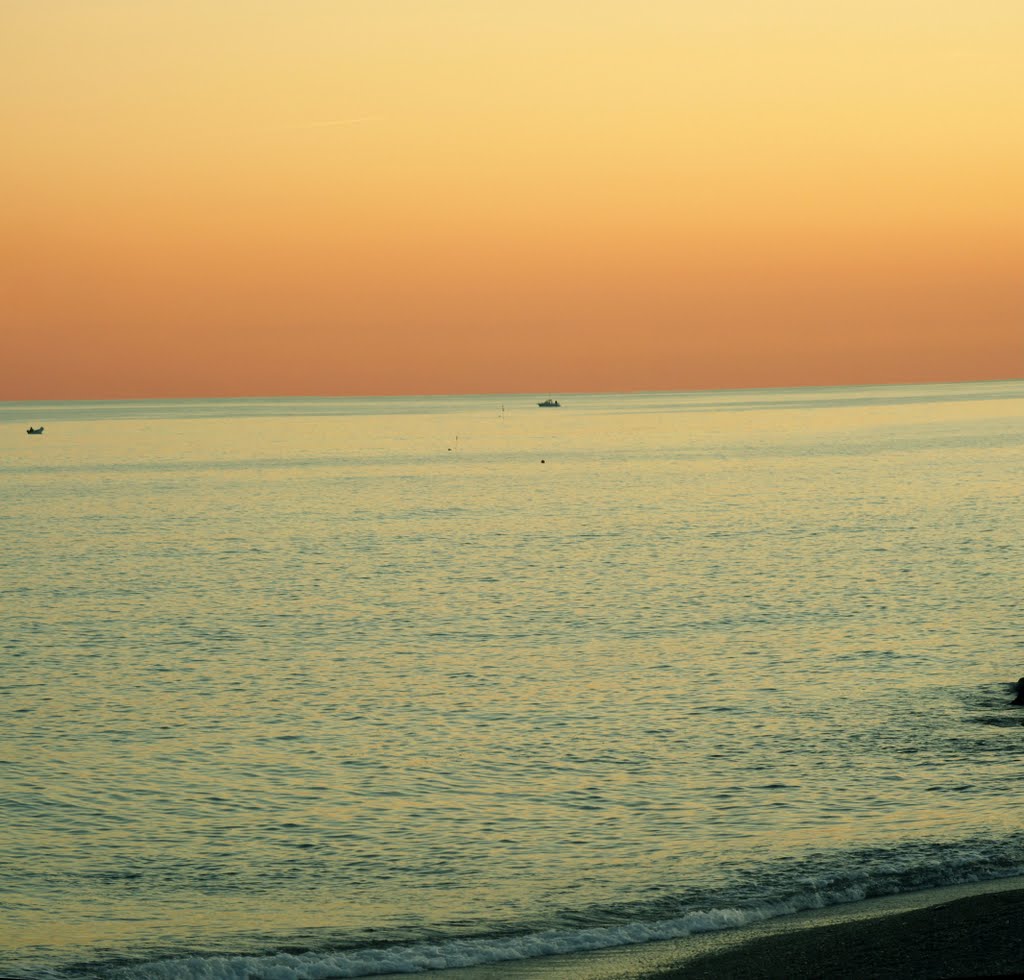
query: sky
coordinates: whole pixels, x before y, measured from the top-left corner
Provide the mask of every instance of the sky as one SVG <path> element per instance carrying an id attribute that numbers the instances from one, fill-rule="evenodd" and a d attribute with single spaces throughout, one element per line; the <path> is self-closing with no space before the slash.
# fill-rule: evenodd
<path id="1" fill-rule="evenodd" d="M 158 397 L 667 390 L 998 379 L 1024 376 L 1024 10 L 1021 0 L 508 0 L 4 0 L 0 8 L 0 182 L 0 400 Z"/>

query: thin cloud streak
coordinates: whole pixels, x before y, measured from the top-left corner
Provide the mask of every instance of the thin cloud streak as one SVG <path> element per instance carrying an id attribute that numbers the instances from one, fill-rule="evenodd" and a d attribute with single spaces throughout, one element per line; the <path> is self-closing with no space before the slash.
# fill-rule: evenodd
<path id="1" fill-rule="evenodd" d="M 315 128 L 339 126 L 343 126 L 383 119 L 384 117 L 380 115 L 371 115 L 367 116 L 357 117 L 336 120 L 324 121 L 310 123 L 298 128 Z"/>
<path id="2" fill-rule="evenodd" d="M 345 118 L 340 119 L 276 125 L 260 128 L 257 132 L 282 134 L 320 128 L 345 127 L 383 119 L 384 115 L 367 115 L 365 116 Z"/>

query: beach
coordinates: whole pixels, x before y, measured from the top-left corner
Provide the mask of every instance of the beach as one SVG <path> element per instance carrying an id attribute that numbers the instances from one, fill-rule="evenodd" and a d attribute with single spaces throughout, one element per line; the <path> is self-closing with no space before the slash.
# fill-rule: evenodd
<path id="1" fill-rule="evenodd" d="M 779 933 L 750 940 L 738 946 L 704 955 L 681 965 L 649 974 L 650 980 L 716 980 L 720 978 L 798 980 L 826 977 L 926 980 L 938 978 L 1020 975 L 1024 970 L 1024 889 L 991 892 L 901 913 Z"/>
<path id="2" fill-rule="evenodd" d="M 823 977 L 853 980 L 950 980 L 954 978 L 1024 975 L 1024 876 L 931 889 L 799 913 L 734 930 L 697 934 L 677 940 L 463 970 L 446 970 L 431 974 L 433 980 L 727 980 L 818 980 Z"/>

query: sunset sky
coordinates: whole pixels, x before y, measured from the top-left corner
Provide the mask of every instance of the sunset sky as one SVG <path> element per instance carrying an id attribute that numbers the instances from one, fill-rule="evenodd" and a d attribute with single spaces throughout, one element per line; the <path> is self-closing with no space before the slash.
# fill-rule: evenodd
<path id="1" fill-rule="evenodd" d="M 1024 375 L 1024 7 L 1022 0 L 509 0 L 5 0 L 0 9 L 3 219 L 0 223 L 0 400 L 228 395 L 619 391 L 1010 378 Z"/>

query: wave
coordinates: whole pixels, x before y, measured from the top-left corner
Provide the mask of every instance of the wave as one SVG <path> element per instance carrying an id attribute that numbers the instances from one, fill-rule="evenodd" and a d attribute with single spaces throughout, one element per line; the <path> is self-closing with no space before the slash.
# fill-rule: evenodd
<path id="1" fill-rule="evenodd" d="M 351 948 L 269 953 L 265 955 L 201 955 L 177 956 L 126 965 L 91 975 L 127 980 L 320 980 L 414 973 L 492 964 L 682 938 L 696 934 L 736 928 L 803 911 L 856 902 L 885 895 L 1024 875 L 1024 841 L 1015 839 L 994 847 L 991 841 L 955 846 L 921 843 L 908 848 L 916 860 L 907 864 L 908 851 L 867 850 L 843 854 L 843 864 L 856 870 L 835 874 L 804 875 L 811 867 L 790 867 L 788 893 L 753 902 L 698 908 L 692 907 L 668 918 L 645 918 L 654 910 L 650 905 L 617 908 L 616 917 L 633 916 L 630 920 L 608 925 L 544 929 L 522 934 L 466 937 Z M 803 885 L 795 889 L 794 870 Z"/>
<path id="2" fill-rule="evenodd" d="M 575 953 L 684 937 L 694 934 L 733 928 L 827 904 L 810 900 L 749 909 L 718 909 L 692 912 L 673 920 L 573 930 L 547 930 L 522 936 L 449 940 L 433 944 L 422 943 L 386 948 L 231 957 L 194 957 L 143 964 L 117 974 L 119 978 L 138 980 L 320 980 L 421 972 L 492 964 L 562 954 Z M 856 900 L 837 898 L 836 902 Z"/>

